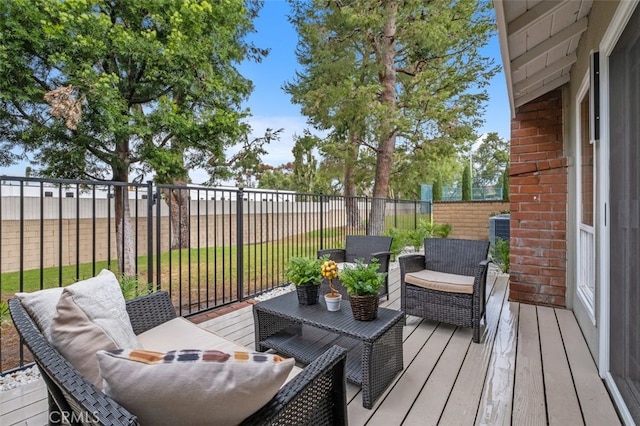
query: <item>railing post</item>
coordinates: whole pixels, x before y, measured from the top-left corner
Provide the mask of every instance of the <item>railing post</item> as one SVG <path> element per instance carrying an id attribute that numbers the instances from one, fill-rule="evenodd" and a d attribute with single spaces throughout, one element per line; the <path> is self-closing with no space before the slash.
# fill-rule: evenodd
<path id="1" fill-rule="evenodd" d="M 243 232 L 244 228 L 243 219 L 243 188 L 239 187 L 236 199 L 236 241 L 237 253 L 236 258 L 237 262 L 236 266 L 237 274 L 237 297 L 238 301 L 242 301 L 244 298 L 244 260 L 243 251 L 244 243 Z"/>
<path id="2" fill-rule="evenodd" d="M 148 289 L 152 288 L 153 284 L 153 208 L 154 204 L 153 189 L 153 183 L 150 179 L 147 183 L 147 259 L 147 287 Z"/>
<path id="3" fill-rule="evenodd" d="M 394 228 L 398 229 L 398 222 L 397 224 L 398 216 L 397 209 L 398 199 L 397 194 L 396 197 L 394 199 Z"/>
<path id="4" fill-rule="evenodd" d="M 320 193 L 319 195 L 320 209 L 319 207 L 320 213 L 320 230 L 319 234 L 320 238 L 319 246 L 320 250 L 324 249 L 324 210 L 323 206 L 324 202 L 324 194 Z"/>
<path id="5" fill-rule="evenodd" d="M 417 229 L 418 227 L 417 220 L 418 222 L 417 205 L 417 200 L 414 200 L 414 229 Z"/>

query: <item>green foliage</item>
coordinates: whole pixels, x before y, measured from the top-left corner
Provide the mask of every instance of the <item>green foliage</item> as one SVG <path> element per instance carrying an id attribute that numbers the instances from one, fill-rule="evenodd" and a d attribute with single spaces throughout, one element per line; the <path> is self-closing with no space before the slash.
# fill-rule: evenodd
<path id="1" fill-rule="evenodd" d="M 448 238 L 453 229 L 452 225 L 448 223 L 444 223 L 442 224 L 434 224 L 433 236 L 436 236 L 442 238 Z"/>
<path id="2" fill-rule="evenodd" d="M 322 280 L 321 270 L 322 264 L 326 259 L 325 258 L 299 257 L 291 257 L 287 264 L 286 273 L 287 277 L 295 286 L 315 285 L 319 285 Z"/>
<path id="3" fill-rule="evenodd" d="M 510 196 L 509 191 L 509 171 L 508 166 L 503 173 L 502 184 L 502 198 L 504 201 L 508 201 Z"/>
<path id="4" fill-rule="evenodd" d="M 138 278 L 134 276 L 130 276 L 122 275 L 120 281 L 120 287 L 124 297 L 126 301 L 137 297 L 151 293 L 153 289 L 151 284 L 148 284 L 145 289 L 140 289 L 140 284 Z"/>
<path id="5" fill-rule="evenodd" d="M 491 59 L 480 54 L 495 27 L 490 2 L 486 0 L 436 0 L 428 2 L 372 2 L 368 0 L 355 0 L 347 2 L 329 2 L 318 0 L 290 0 L 292 12 L 290 18 L 298 33 L 299 41 L 296 52 L 301 67 L 293 80 L 285 84 L 285 90 L 316 128 L 329 131 L 335 145 L 332 154 L 345 174 L 342 183 L 347 195 L 353 186 L 369 188 L 373 197 L 400 196 L 415 198 L 420 184 L 435 178 L 427 174 L 443 172 L 432 167 L 447 158 L 447 166 L 453 163 L 455 147 L 474 137 L 474 131 L 481 122 L 482 104 L 487 101 L 486 84 L 498 69 Z M 368 225 L 373 232 L 382 232 L 385 203 L 373 203 Z M 430 162 L 420 162 L 421 167 L 410 167 L 425 158 Z"/>
<path id="6" fill-rule="evenodd" d="M 433 183 L 432 192 L 432 197 L 433 201 L 441 201 L 442 199 L 442 181 L 440 177 L 440 175 L 438 175 L 434 181 Z"/>
<path id="7" fill-rule="evenodd" d="M 452 225 L 447 223 L 442 224 L 432 223 L 427 220 L 420 220 L 416 229 L 404 229 L 390 228 L 383 234 L 393 238 L 390 250 L 394 259 L 399 255 L 405 246 L 411 246 L 418 252 L 423 246 L 425 238 L 437 237 L 440 238 L 447 238 L 452 230 Z"/>
<path id="8" fill-rule="evenodd" d="M 395 260 L 405 246 L 407 239 L 407 230 L 402 230 L 395 228 L 388 228 L 382 235 L 392 237 L 392 241 L 390 249 L 392 256 L 392 260 Z"/>
<path id="9" fill-rule="evenodd" d="M 473 187 L 485 187 L 491 185 L 501 186 L 504 172 L 508 165 L 509 159 L 509 141 L 499 137 L 497 133 L 493 132 L 487 134 L 482 141 L 477 150 L 474 151 L 472 155 L 474 167 Z"/>
<path id="10" fill-rule="evenodd" d="M 472 189 L 471 186 L 471 172 L 470 165 L 466 164 L 463 171 L 462 178 L 462 200 L 467 201 L 471 200 Z"/>
<path id="11" fill-rule="evenodd" d="M 339 278 L 349 294 L 358 296 L 373 295 L 377 295 L 386 277 L 386 273 L 377 272 L 380 266 L 377 259 L 373 258 L 369 264 L 365 264 L 362 259 L 356 259 L 354 266 L 347 266 L 339 273 Z"/>
<path id="12" fill-rule="evenodd" d="M 501 238 L 496 238 L 494 245 L 492 248 L 491 255 L 493 261 L 498 264 L 502 272 L 505 273 L 509 272 L 510 268 L 510 245 L 509 241 Z"/>
<path id="13" fill-rule="evenodd" d="M 295 191 L 303 193 L 312 193 L 314 189 L 314 185 L 316 177 L 317 165 L 317 161 L 313 153 L 313 149 L 319 144 L 320 139 L 314 136 L 306 129 L 302 137 L 295 137 L 295 144 L 292 151 L 294 156 L 293 173 L 292 179 Z"/>
<path id="14" fill-rule="evenodd" d="M 3 328 L 8 325 L 11 324 L 11 319 L 9 307 L 8 302 L 4 301 L 0 301 L 0 328 Z"/>
<path id="15" fill-rule="evenodd" d="M 447 223 L 443 224 L 432 223 L 428 221 L 421 220 L 416 228 L 417 229 L 407 231 L 407 238 L 406 242 L 413 247 L 416 251 L 421 249 L 423 246 L 425 238 L 430 238 L 434 237 L 443 238 L 447 238 L 452 229 L 452 225 Z"/>
<path id="16" fill-rule="evenodd" d="M 244 60 L 260 60 L 267 52 L 246 41 L 245 37 L 254 30 L 252 21 L 261 6 L 258 0 L 232 0 L 221 2 L 182 0 L 167 2 L 126 2 L 70 0 L 13 0 L 0 3 L 0 140 L 22 148 L 31 154 L 32 164 L 39 168 L 36 173 L 48 176 L 72 178 L 101 178 L 128 181 L 130 172 L 155 172 L 158 180 L 166 183 L 175 178 L 185 179 L 188 169 L 199 166 L 214 174 L 228 172 L 229 161 L 224 154 L 226 147 L 242 142 L 249 130 L 241 121 L 248 113 L 240 106 L 251 92 L 252 83 L 237 72 L 237 65 Z M 47 104 L 45 95 L 61 89 L 69 90 L 64 102 Z"/>

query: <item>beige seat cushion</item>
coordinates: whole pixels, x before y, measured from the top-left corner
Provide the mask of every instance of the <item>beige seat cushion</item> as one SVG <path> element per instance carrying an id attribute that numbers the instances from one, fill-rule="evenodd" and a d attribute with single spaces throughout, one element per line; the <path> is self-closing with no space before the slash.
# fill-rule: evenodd
<path id="1" fill-rule="evenodd" d="M 468 294 L 473 294 L 473 290 L 474 276 L 469 276 L 459 275 L 427 270 L 422 270 L 417 272 L 413 272 L 405 274 L 405 282 L 422 288 L 446 292 Z"/>
<path id="2" fill-rule="evenodd" d="M 143 349 L 158 352 L 165 352 L 177 349 L 214 349 L 225 352 L 242 351 L 247 351 L 248 349 L 234 342 L 217 335 L 202 328 L 182 317 L 178 317 L 142 333 L 137 336 L 141 344 Z"/>
<path id="3" fill-rule="evenodd" d="M 137 336 L 142 346 L 146 350 L 160 352 L 165 352 L 177 349 L 213 349 L 228 353 L 239 351 L 252 351 L 232 341 L 228 340 L 197 325 L 182 317 L 172 319 Z M 303 370 L 295 365 L 285 382 L 289 381 Z"/>

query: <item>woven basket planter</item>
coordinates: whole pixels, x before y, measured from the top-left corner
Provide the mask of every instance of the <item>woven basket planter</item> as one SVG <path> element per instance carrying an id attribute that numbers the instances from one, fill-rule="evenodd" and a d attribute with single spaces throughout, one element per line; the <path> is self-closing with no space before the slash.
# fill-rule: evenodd
<path id="1" fill-rule="evenodd" d="M 305 285 L 303 286 L 297 286 L 296 288 L 299 304 L 304 305 L 312 305 L 318 303 L 319 291 L 320 285 Z"/>
<path id="2" fill-rule="evenodd" d="M 377 295 L 360 296 L 350 295 L 349 298 L 354 318 L 354 319 L 362 321 L 371 321 L 377 318 L 378 306 L 379 299 Z"/>

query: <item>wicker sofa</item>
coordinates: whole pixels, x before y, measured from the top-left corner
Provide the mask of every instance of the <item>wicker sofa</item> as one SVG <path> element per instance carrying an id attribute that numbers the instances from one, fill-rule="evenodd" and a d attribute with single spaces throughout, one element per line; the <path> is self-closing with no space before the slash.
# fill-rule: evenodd
<path id="1" fill-rule="evenodd" d="M 8 301 L 14 324 L 24 343 L 30 350 L 41 372 L 48 389 L 50 420 L 52 424 L 65 419 L 71 424 L 135 425 L 139 424 L 137 417 L 98 389 L 77 371 L 46 339 L 22 305 L 19 299 L 15 298 Z M 282 387 L 271 401 L 241 423 L 252 425 L 302 424 L 317 425 L 347 425 L 345 378 L 346 349 L 335 346 L 327 351 Z M 176 318 L 176 313 L 167 292 L 157 292 L 127 302 L 127 309 L 134 332 L 138 335 Z"/>
<path id="2" fill-rule="evenodd" d="M 489 241 L 455 239 L 425 238 L 424 243 L 424 254 L 412 254 L 399 257 L 401 280 L 401 310 L 406 314 L 473 329 L 473 343 L 480 343 L 480 323 L 485 311 L 486 285 L 489 261 L 487 259 L 489 247 Z"/>

